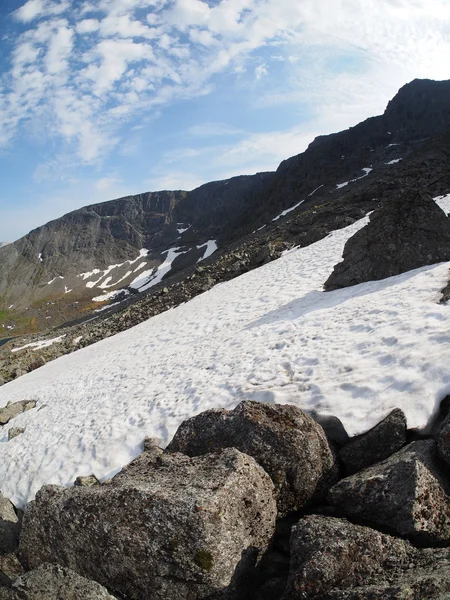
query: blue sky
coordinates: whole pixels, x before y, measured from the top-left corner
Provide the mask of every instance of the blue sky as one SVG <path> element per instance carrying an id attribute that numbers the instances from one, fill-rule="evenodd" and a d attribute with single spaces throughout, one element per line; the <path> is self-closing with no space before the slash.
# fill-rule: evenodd
<path id="1" fill-rule="evenodd" d="M 81 206 L 139 192 L 162 189 L 191 189 L 205 182 L 239 174 L 276 169 L 280 161 L 303 150 L 316 135 L 338 131 L 383 111 L 387 102 L 403 84 L 415 78 L 450 79 L 450 0 L 187 0 L 2 0 L 0 7 L 0 241 L 12 241 L 37 226 Z"/>

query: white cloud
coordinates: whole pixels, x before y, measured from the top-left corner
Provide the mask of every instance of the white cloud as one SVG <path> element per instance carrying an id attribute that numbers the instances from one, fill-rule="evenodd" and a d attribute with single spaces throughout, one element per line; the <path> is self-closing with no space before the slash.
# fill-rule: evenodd
<path id="1" fill-rule="evenodd" d="M 261 80 L 264 76 L 268 75 L 268 70 L 266 65 L 262 64 L 257 66 L 254 71 L 255 77 L 257 81 Z"/>
<path id="2" fill-rule="evenodd" d="M 67 61 L 72 50 L 73 46 L 73 31 L 66 27 L 60 27 L 50 40 L 47 53 L 45 60 L 46 66 L 49 73 L 55 74 L 67 69 Z"/>
<path id="3" fill-rule="evenodd" d="M 24 23 L 28 23 L 36 19 L 51 16 L 58 15 L 63 13 L 70 8 L 70 4 L 69 0 L 28 0 L 25 4 L 15 11 L 14 16 L 15 14 L 16 19 Z"/>
<path id="4" fill-rule="evenodd" d="M 95 185 L 95 189 L 99 191 L 105 191 L 110 190 L 119 184 L 122 183 L 123 180 L 117 177 L 111 176 L 109 177 L 103 177 L 96 181 Z"/>
<path id="5" fill-rule="evenodd" d="M 84 19 L 76 24 L 76 30 L 78 34 L 84 34 L 96 32 L 100 27 L 100 22 L 96 19 Z"/>
<path id="6" fill-rule="evenodd" d="M 219 0 L 214 3 L 198 0 L 106 0 L 86 1 L 76 8 L 66 0 L 28 0 L 13 15 L 29 28 L 18 36 L 12 57 L 12 69 L 6 74 L 0 97 L 0 145 L 11 141 L 22 123 L 45 123 L 47 132 L 77 146 L 78 157 L 83 161 L 95 161 L 116 144 L 118 128 L 135 115 L 150 116 L 172 102 L 209 93 L 221 73 L 236 78 L 251 90 L 252 81 L 264 79 L 264 91 L 253 104 L 258 108 L 293 103 L 309 107 L 316 122 L 308 128 L 323 132 L 324 127 L 337 128 L 379 111 L 400 85 L 415 77 L 450 78 L 450 5 L 447 0 L 367 0 L 362 8 L 360 0 L 301 0 Z M 348 55 L 364 66 L 354 73 L 344 65 Z"/>
<path id="7" fill-rule="evenodd" d="M 171 190 L 181 190 L 190 191 L 207 182 L 196 175 L 189 172 L 173 171 L 175 172 L 167 172 L 156 175 L 152 178 L 147 179 L 144 183 L 148 186 L 148 189 L 152 191 Z"/>

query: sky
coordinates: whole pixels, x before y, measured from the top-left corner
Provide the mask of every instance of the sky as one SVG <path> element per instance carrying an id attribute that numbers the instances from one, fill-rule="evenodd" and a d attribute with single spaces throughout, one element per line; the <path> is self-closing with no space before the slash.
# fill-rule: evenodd
<path id="1" fill-rule="evenodd" d="M 39 225 L 82 206 L 140 192 L 167 189 L 193 189 L 204 182 L 275 169 L 282 160 L 305 150 L 315 136 L 341 130 L 384 111 L 386 104 L 402 85 L 416 78 L 450 79 L 450 0 L 223 0 L 0 0 L 0 241 L 13 241 Z"/>

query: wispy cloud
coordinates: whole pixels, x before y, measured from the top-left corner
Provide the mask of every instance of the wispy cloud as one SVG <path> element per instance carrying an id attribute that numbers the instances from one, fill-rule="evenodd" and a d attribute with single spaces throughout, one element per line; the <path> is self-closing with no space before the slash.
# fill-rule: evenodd
<path id="1" fill-rule="evenodd" d="M 303 0 L 300 4 L 287 0 L 221 0 L 214 4 L 199 0 L 103 0 L 83 3 L 77 7 L 65 0 L 28 0 L 12 16 L 28 28 L 18 36 L 12 56 L 12 67 L 4 78 L 1 96 L 0 144 L 4 145 L 14 138 L 21 125 L 30 120 L 47 120 L 49 134 L 73 145 L 81 161 L 94 162 L 115 147 L 120 126 L 140 111 L 150 112 L 173 102 L 175 98 L 190 98 L 210 92 L 213 77 L 220 73 L 245 72 L 244 64 L 252 59 L 252 53 L 274 46 L 273 59 L 286 63 L 286 84 L 283 92 L 268 89 L 259 99 L 260 107 L 318 96 L 318 81 L 328 78 L 345 82 L 327 68 L 327 60 L 341 51 L 362 53 L 367 61 L 364 77 L 382 71 L 398 85 L 398 72 L 401 68 L 405 79 L 420 76 L 442 78 L 450 75 L 450 44 L 448 36 L 450 9 L 447 0 L 368 0 L 362 9 L 359 0 Z M 268 81 L 270 66 L 266 60 L 251 67 L 255 79 Z"/>
<path id="2" fill-rule="evenodd" d="M 304 149 L 314 136 L 342 129 L 381 111 L 400 86 L 415 77 L 450 79 L 450 3 L 446 0 L 317 0 L 111 0 L 25 0 L 7 21 L 0 85 L 0 147 L 4 154 L 30 138 L 39 145 L 40 163 L 29 167 L 29 180 L 42 186 L 49 185 L 49 177 L 80 191 L 79 206 L 86 201 L 85 193 L 101 199 L 132 188 L 191 188 L 207 180 L 275 168 L 281 160 Z M 131 170 L 139 158 L 139 169 L 130 176 L 120 167 L 125 162 Z M 43 206 L 42 220 L 56 204 Z M 73 206 L 75 195 L 64 206 Z M 84 178 L 85 186 L 73 183 Z"/>

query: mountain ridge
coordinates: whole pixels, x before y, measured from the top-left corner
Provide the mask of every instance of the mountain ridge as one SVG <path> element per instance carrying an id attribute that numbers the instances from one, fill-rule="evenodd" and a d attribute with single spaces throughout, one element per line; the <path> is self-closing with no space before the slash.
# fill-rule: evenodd
<path id="1" fill-rule="evenodd" d="M 258 263 L 264 245 L 272 243 L 281 251 L 282 245 L 306 244 L 325 235 L 343 219 L 353 219 L 360 210 L 364 213 L 389 200 L 398 189 L 424 187 L 434 195 L 446 193 L 450 188 L 450 176 L 446 167 L 449 156 L 447 137 L 450 130 L 450 81 L 415 80 L 402 87 L 388 105 L 383 115 L 372 117 L 348 130 L 316 138 L 303 153 L 282 161 L 276 171 L 241 176 L 205 184 L 190 192 L 180 190 L 142 193 L 84 207 L 37 228 L 19 240 L 0 249 L 0 307 L 3 312 L 3 326 L 19 332 L 39 330 L 84 316 L 114 300 L 114 292 L 123 289 L 134 300 L 136 291 L 181 277 L 195 269 L 200 260 L 220 260 L 221 253 L 230 254 L 242 247 L 254 255 L 247 266 Z"/>

